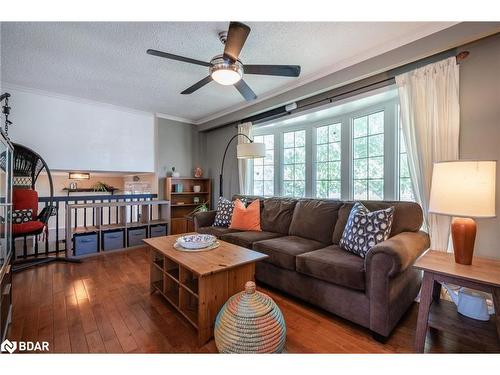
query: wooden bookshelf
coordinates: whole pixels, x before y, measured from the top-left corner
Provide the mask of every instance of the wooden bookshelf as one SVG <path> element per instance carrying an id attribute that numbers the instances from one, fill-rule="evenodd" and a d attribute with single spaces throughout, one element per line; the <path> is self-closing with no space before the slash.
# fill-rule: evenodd
<path id="1" fill-rule="evenodd" d="M 211 179 L 207 178 L 173 177 L 167 177 L 165 184 L 165 199 L 171 201 L 171 234 L 179 234 L 193 231 L 192 222 L 186 216 L 190 214 L 198 205 L 206 202 L 211 209 Z M 194 186 L 200 186 L 200 192 L 194 192 Z M 182 183 L 182 190 L 180 191 L 175 187 Z M 194 203 L 195 196 L 199 198 L 200 203 Z"/>

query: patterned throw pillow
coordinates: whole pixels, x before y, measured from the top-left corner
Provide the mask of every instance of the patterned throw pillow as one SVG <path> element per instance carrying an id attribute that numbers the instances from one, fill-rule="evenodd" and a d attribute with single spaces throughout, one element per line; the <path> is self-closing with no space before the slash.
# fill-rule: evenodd
<path id="1" fill-rule="evenodd" d="M 229 227 L 231 220 L 233 211 L 234 203 L 222 197 L 220 197 L 218 203 L 216 216 L 213 225 L 219 227 Z"/>
<path id="2" fill-rule="evenodd" d="M 377 244 L 386 240 L 389 236 L 391 230 L 394 212 L 394 207 L 382 210 L 370 212 L 361 202 L 356 202 L 352 208 L 340 242 L 340 247 L 345 250 L 353 253 L 365 259 L 366 254 Z"/>
<path id="3" fill-rule="evenodd" d="M 247 197 L 240 197 L 239 200 L 243 203 L 245 207 L 247 207 L 252 203 L 254 199 Z"/>
<path id="4" fill-rule="evenodd" d="M 33 211 L 32 209 L 23 209 L 21 210 L 14 210 L 12 214 L 12 220 L 14 224 L 18 224 L 25 223 L 31 221 L 32 221 Z"/>

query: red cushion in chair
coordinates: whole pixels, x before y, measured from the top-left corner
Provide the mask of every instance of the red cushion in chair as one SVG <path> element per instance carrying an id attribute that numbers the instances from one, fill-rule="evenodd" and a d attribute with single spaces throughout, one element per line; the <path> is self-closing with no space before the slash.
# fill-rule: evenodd
<path id="1" fill-rule="evenodd" d="M 19 224 L 12 224 L 12 230 L 13 234 L 15 237 L 26 234 L 41 233 L 44 227 L 44 223 L 43 223 L 39 221 L 32 221 L 28 222 Z"/>
<path id="2" fill-rule="evenodd" d="M 13 209 L 16 210 L 28 209 L 32 209 L 33 214 L 32 215 L 34 221 L 37 217 L 38 203 L 38 194 L 35 190 L 23 188 L 13 188 Z"/>

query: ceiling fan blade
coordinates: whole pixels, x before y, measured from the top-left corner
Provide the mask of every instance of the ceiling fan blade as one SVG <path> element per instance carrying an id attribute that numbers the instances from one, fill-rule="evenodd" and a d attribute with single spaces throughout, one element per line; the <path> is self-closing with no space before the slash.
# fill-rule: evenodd
<path id="1" fill-rule="evenodd" d="M 225 44 L 224 55 L 223 53 L 224 58 L 230 60 L 234 62 L 237 60 L 245 42 L 250 32 L 250 27 L 242 23 L 238 22 L 230 22 L 227 38 Z"/>
<path id="2" fill-rule="evenodd" d="M 234 85 L 240 93 L 245 99 L 245 100 L 249 101 L 253 100 L 257 98 L 257 96 L 253 91 L 246 83 L 242 78 L 241 80 L 234 84 Z"/>
<path id="3" fill-rule="evenodd" d="M 211 75 L 206 77 L 196 83 L 180 93 L 185 95 L 187 94 L 190 94 L 204 86 L 212 81 Z"/>
<path id="4" fill-rule="evenodd" d="M 206 62 L 181 56 L 168 53 L 152 49 L 148 49 L 146 52 L 151 55 L 170 59 L 189 63 L 203 66 L 208 67 L 212 65 L 208 62 Z"/>
<path id="5" fill-rule="evenodd" d="M 276 76 L 297 77 L 300 75 L 301 69 L 300 65 L 244 65 L 244 74 L 252 74 L 265 75 Z"/>

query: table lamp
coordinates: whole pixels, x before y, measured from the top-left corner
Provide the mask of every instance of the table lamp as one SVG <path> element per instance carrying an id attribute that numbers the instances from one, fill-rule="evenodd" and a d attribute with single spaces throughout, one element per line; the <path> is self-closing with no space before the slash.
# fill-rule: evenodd
<path id="1" fill-rule="evenodd" d="M 496 161 L 471 161 L 459 160 L 434 163 L 429 208 L 429 213 L 453 216 L 451 231 L 456 263 L 470 265 L 472 261 L 476 231 L 476 224 L 472 217 L 481 218 L 488 218 L 495 217 L 495 197 Z"/>

